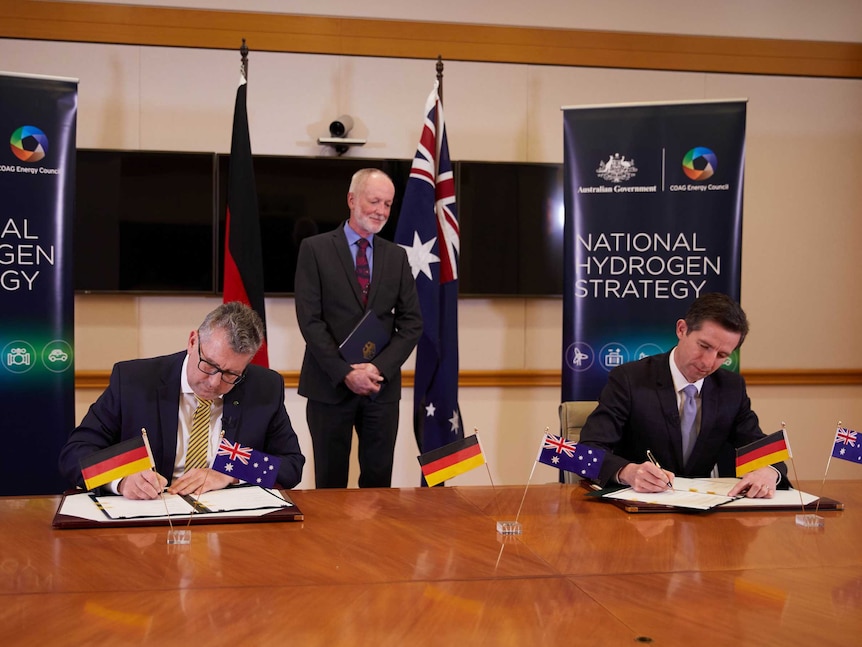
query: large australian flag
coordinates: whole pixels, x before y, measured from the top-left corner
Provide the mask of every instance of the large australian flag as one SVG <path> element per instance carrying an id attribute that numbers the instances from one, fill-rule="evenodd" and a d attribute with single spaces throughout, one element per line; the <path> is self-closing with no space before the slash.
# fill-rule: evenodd
<path id="1" fill-rule="evenodd" d="M 455 200 L 455 188 L 444 122 L 442 104 L 437 90 L 440 83 L 436 83 L 426 103 L 423 129 L 406 188 L 394 240 L 406 250 L 415 280 L 423 319 L 423 333 L 417 347 L 414 394 L 414 431 L 420 453 L 427 453 L 463 437 L 463 428 L 458 401 L 458 371 L 459 367 L 457 307 L 458 289 L 459 230 Z"/>

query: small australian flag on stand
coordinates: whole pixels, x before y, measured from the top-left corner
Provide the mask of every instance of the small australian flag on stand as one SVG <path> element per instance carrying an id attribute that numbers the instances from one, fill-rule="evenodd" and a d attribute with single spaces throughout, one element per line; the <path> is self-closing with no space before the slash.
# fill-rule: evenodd
<path id="1" fill-rule="evenodd" d="M 276 483 L 281 460 L 282 459 L 251 448 L 242 446 L 239 442 L 233 443 L 223 437 L 211 469 L 228 475 L 250 484 L 268 488 L 272 488 Z"/>
<path id="2" fill-rule="evenodd" d="M 571 472 L 585 479 L 597 479 L 605 454 L 604 450 L 586 445 L 576 444 L 557 435 L 546 433 L 543 437 L 536 461 Z"/>

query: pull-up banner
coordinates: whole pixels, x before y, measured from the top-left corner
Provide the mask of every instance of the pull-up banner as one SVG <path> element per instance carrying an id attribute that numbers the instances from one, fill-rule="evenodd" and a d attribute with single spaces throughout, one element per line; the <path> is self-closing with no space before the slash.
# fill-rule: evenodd
<path id="1" fill-rule="evenodd" d="M 59 476 L 57 461 L 60 448 L 74 425 L 73 292 L 71 248 L 71 232 L 74 202 L 77 98 L 77 80 L 0 73 L 0 250 L 0 445 L 0 495 L 58 493 L 70 485 Z"/>
<path id="2" fill-rule="evenodd" d="M 695 103 L 618 105 L 564 108 L 564 187 L 565 195 L 564 302 L 562 384 L 562 400 L 596 400 L 606 382 L 608 372 L 617 365 L 669 350 L 676 344 L 675 325 L 696 297 L 707 292 L 723 292 L 738 300 L 740 292 L 742 211 L 746 105 L 744 100 Z M 737 371 L 739 359 L 736 351 L 725 366 Z"/>

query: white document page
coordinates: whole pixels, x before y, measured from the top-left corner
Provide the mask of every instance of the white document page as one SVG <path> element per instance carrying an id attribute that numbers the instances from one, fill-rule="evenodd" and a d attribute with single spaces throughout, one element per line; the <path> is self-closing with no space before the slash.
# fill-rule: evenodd
<path id="1" fill-rule="evenodd" d="M 656 504 L 691 509 L 707 510 L 719 505 L 727 507 L 791 507 L 796 504 L 800 506 L 816 501 L 817 497 L 797 490 L 777 490 L 772 498 L 763 498 L 729 497 L 728 492 L 741 480 L 736 478 L 696 478 L 674 477 L 673 489 L 657 493 L 640 493 L 628 488 L 604 495 L 605 498 Z"/>

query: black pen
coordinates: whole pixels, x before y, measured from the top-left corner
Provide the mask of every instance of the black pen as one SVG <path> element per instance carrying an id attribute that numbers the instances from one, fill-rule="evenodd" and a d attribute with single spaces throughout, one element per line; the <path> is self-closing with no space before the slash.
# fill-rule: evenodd
<path id="1" fill-rule="evenodd" d="M 651 452 L 648 448 L 646 452 L 647 457 L 651 463 L 655 465 L 657 468 L 662 469 L 660 465 Z M 668 479 L 667 486 L 672 489 L 672 484 Z"/>

